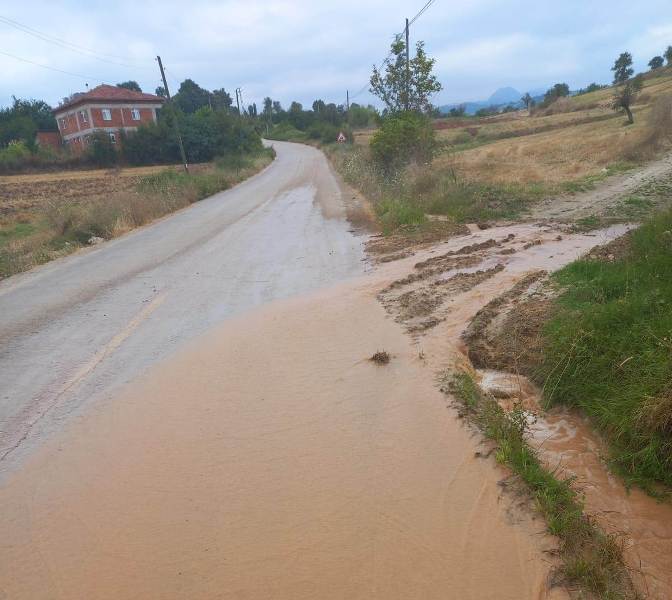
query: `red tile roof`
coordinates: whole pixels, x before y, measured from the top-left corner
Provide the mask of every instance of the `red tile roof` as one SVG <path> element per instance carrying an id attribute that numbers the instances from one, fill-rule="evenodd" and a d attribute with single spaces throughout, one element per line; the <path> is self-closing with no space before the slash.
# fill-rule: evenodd
<path id="1" fill-rule="evenodd" d="M 141 103 L 145 102 L 162 103 L 166 100 L 159 96 L 151 94 L 138 92 L 106 84 L 102 84 L 85 93 L 76 94 L 70 101 L 60 105 L 53 112 L 59 112 L 64 109 L 88 102 L 126 102 Z"/>

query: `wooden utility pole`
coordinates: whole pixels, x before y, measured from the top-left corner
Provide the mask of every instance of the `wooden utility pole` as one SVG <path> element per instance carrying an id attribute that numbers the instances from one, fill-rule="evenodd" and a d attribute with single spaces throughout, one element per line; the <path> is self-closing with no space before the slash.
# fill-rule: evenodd
<path id="1" fill-rule="evenodd" d="M 409 21 L 406 17 L 405 24 L 405 40 L 406 62 L 406 91 L 405 108 L 407 112 L 410 107 L 410 59 L 409 36 Z"/>
<path id="2" fill-rule="evenodd" d="M 189 173 L 188 165 L 179 126 L 177 115 L 175 113 L 174 118 L 174 123 L 183 165 L 186 173 Z M 157 60 L 160 70 L 167 99 L 170 104 L 171 98 L 162 62 L 160 56 L 157 56 Z"/>

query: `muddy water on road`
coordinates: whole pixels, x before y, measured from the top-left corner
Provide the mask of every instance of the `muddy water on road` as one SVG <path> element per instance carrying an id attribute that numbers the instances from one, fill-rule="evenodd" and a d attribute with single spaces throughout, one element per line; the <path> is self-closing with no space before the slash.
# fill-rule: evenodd
<path id="1" fill-rule="evenodd" d="M 477 440 L 459 423 L 434 385 L 433 372 L 374 297 L 382 283 L 367 279 L 313 296 L 277 303 L 229 322 L 152 371 L 113 402 L 93 409 L 60 437 L 53 440 L 0 490 L 0 589 L 11 599 L 243 598 L 302 599 L 532 599 L 549 597 L 546 583 L 550 559 L 542 552 L 554 544 L 540 533 L 544 525 L 517 509 L 496 484 L 505 474 L 489 462 L 476 458 Z M 392 353 L 392 363 L 381 368 L 367 359 L 379 348 Z M 550 597 L 563 597 L 556 589 Z"/>
<path id="2" fill-rule="evenodd" d="M 274 303 L 225 323 L 128 386 L 115 401 L 94 406 L 54 440 L 49 442 L 0 491 L 0 588 L 7 598 L 106 598 L 395 599 L 528 599 L 564 597 L 564 591 L 547 588 L 553 542 L 542 533 L 545 527 L 496 484 L 507 475 L 493 461 L 476 457 L 479 439 L 461 425 L 434 384 L 435 372 L 453 365 L 460 355 L 460 334 L 474 313 L 533 268 L 556 268 L 619 231 L 557 239 L 557 232 L 522 225 L 475 233 L 395 263 L 386 264 L 367 277 L 313 295 Z M 406 294 L 404 308 L 433 306 L 437 323 L 409 339 L 390 316 L 403 325 L 405 313 L 395 314 L 397 294 Z M 435 270 L 447 252 L 446 265 L 464 262 L 462 276 L 432 285 L 442 272 L 391 287 L 424 260 Z M 462 261 L 460 247 L 485 244 L 470 253 L 503 266 L 474 272 L 472 260 Z M 392 353 L 392 363 L 381 368 L 367 360 L 377 349 Z M 391 289 L 382 307 L 375 296 L 384 288 Z M 426 297 L 430 288 L 439 292 L 436 298 Z"/>

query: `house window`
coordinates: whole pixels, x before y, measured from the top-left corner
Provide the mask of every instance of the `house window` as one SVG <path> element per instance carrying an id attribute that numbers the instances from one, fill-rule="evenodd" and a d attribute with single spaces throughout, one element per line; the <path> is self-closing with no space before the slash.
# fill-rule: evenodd
<path id="1" fill-rule="evenodd" d="M 88 119 L 86 111 L 82 110 L 80 112 L 80 116 L 83 123 L 87 123 L 88 121 Z"/>
<path id="2" fill-rule="evenodd" d="M 67 129 L 67 122 L 66 118 L 61 118 L 60 120 L 61 124 L 61 128 L 62 130 Z"/>
<path id="3" fill-rule="evenodd" d="M 136 108 L 132 108 L 134 109 L 131 109 L 131 115 L 133 120 L 140 120 L 140 110 Z"/>
<path id="4" fill-rule="evenodd" d="M 109 133 L 109 137 L 110 141 L 112 144 L 116 144 L 116 134 L 114 133 Z"/>
<path id="5" fill-rule="evenodd" d="M 102 109 L 101 112 L 103 120 L 107 121 L 111 121 L 112 120 L 111 111 L 110 109 Z"/>

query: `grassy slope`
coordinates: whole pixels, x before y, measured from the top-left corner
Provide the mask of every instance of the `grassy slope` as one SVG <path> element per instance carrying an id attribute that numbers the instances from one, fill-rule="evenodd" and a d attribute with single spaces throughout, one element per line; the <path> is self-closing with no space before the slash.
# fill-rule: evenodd
<path id="1" fill-rule="evenodd" d="M 174 169 L 164 169 L 146 174 L 131 186 L 121 185 L 116 191 L 112 188 L 102 196 L 74 195 L 69 199 L 60 186 L 69 184 L 56 179 L 50 196 L 39 199 L 20 199 L 15 210 L 7 206 L 8 213 L 0 222 L 0 279 L 69 253 L 84 245 L 93 236 L 109 239 L 234 185 L 259 171 L 272 160 L 272 154 L 265 150 L 258 156 L 242 158 L 242 162 L 216 162 L 210 165 L 200 165 L 188 175 Z M 97 173 L 93 172 L 93 188 L 96 188 Z M 40 189 L 42 194 L 50 187 L 48 183 Z M 86 180 L 83 189 L 85 193 L 90 182 Z"/>
<path id="2" fill-rule="evenodd" d="M 624 257 L 614 261 L 578 260 L 557 273 L 554 278 L 565 290 L 558 302 L 558 312 L 545 329 L 545 358 L 539 377 L 544 384 L 545 399 L 552 403 L 564 403 L 580 407 L 604 434 L 611 444 L 613 463 L 628 480 L 654 492 L 658 483 L 672 489 L 672 211 L 656 216 L 632 235 L 632 250 Z"/>
<path id="3" fill-rule="evenodd" d="M 651 141 L 651 133 L 657 129 L 652 120 L 653 108 L 660 98 L 672 94 L 672 69 L 662 69 L 658 77 L 646 79 L 644 90 L 634 108 L 635 122 L 633 126 L 624 126 L 624 117 L 610 108 L 611 88 L 562 100 L 561 105 L 542 112 L 529 115 L 524 111 L 482 118 L 445 119 L 437 122 L 439 140 L 443 143 L 443 150 L 429 166 L 411 168 L 393 178 L 385 178 L 367 159 L 368 145 L 374 130 L 355 131 L 355 145 L 350 148 L 340 148 L 330 153 L 336 167 L 348 182 L 361 191 L 372 201 L 385 232 L 416 231 L 429 227 L 427 215 L 441 215 L 457 223 L 516 218 L 524 214 L 529 205 L 544 197 L 588 189 L 609 175 L 627 170 L 664 149 L 667 140 Z"/>

